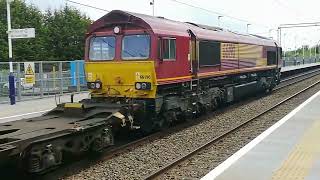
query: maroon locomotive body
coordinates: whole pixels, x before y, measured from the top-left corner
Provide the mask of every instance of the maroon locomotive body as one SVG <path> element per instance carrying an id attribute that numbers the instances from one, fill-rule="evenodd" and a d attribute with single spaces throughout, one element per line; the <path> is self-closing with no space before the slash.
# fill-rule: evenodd
<path id="1" fill-rule="evenodd" d="M 175 21 L 163 18 L 116 10 L 107 14 L 92 24 L 87 34 L 86 62 L 86 69 L 88 80 L 92 85 L 92 97 L 105 98 L 110 100 L 129 99 L 140 106 L 144 113 L 131 112 L 138 121 L 134 124 L 139 127 L 145 123 L 148 124 L 147 129 L 156 126 L 181 119 L 187 119 L 211 109 L 215 109 L 220 103 L 228 103 L 258 92 L 272 90 L 279 81 L 281 65 L 281 49 L 275 41 L 260 36 L 231 32 L 220 28 L 192 23 Z M 98 89 L 94 86 L 97 81 L 101 83 Z"/>
<path id="2" fill-rule="evenodd" d="M 219 28 L 191 23 L 178 22 L 159 17 L 155 17 L 115 10 L 109 13 L 92 24 L 86 36 L 85 70 L 91 97 L 74 103 L 72 94 L 70 103 L 63 103 L 43 115 L 38 117 L 5 123 L 0 128 L 0 165 L 9 162 L 17 162 L 18 166 L 32 173 L 44 172 L 63 163 L 65 155 L 78 154 L 88 151 L 101 151 L 105 148 L 114 145 L 114 134 L 120 129 L 149 131 L 165 128 L 178 121 L 191 120 L 208 111 L 215 110 L 220 104 L 227 104 L 255 94 L 259 92 L 271 91 L 279 82 L 281 63 L 281 49 L 273 40 L 253 35 L 244 35 L 231 32 Z"/>

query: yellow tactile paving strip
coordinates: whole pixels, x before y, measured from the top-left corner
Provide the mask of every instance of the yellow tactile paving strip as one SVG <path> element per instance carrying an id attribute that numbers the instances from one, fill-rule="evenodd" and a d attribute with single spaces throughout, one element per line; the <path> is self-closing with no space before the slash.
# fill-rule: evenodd
<path id="1" fill-rule="evenodd" d="M 281 167 L 274 172 L 273 173 L 272 179 L 277 180 L 289 180 L 296 179 L 294 180 L 303 179 L 308 175 L 311 168 L 313 164 L 320 154 L 320 121 L 316 121 L 305 133 L 299 142 L 294 148 L 286 160 L 282 163 Z"/>

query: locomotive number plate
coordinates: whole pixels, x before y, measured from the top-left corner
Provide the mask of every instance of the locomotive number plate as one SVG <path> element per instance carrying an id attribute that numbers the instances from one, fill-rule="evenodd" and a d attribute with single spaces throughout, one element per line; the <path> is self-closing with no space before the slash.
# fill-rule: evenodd
<path id="1" fill-rule="evenodd" d="M 150 72 L 137 72 L 135 73 L 136 81 L 151 81 L 152 78 L 150 77 L 152 77 Z"/>

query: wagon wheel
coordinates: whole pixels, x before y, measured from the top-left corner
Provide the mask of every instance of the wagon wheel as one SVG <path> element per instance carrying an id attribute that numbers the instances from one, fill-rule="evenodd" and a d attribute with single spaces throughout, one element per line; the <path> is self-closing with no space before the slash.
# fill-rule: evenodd
<path id="1" fill-rule="evenodd" d="M 174 111 L 170 110 L 162 114 L 159 118 L 157 122 L 158 128 L 160 130 L 165 130 L 169 128 L 175 120 L 176 122 L 177 120 L 176 113 Z"/>
<path id="2" fill-rule="evenodd" d="M 218 104 L 218 99 L 217 98 L 213 98 L 211 102 L 211 110 L 214 111 L 218 108 L 219 102 Z"/>
<path id="3" fill-rule="evenodd" d="M 162 116 L 163 117 L 160 117 L 157 123 L 158 127 L 158 129 L 162 131 L 162 130 L 166 130 L 167 129 L 171 126 L 171 122 L 166 118 Z"/>

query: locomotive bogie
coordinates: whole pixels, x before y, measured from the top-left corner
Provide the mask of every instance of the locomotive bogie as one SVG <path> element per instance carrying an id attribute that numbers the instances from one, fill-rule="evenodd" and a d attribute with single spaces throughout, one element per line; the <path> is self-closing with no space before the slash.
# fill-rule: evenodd
<path id="1" fill-rule="evenodd" d="M 213 27 L 191 23 L 184 23 L 151 16 L 120 11 L 112 11 L 92 24 L 87 34 L 86 67 L 88 82 L 101 82 L 101 89 L 91 88 L 91 96 L 94 98 L 122 100 L 120 102 L 129 102 L 138 104 L 137 108 L 127 110 L 132 114 L 134 126 L 138 127 L 145 131 L 151 131 L 160 127 L 172 124 L 176 121 L 187 120 L 197 117 L 209 110 L 215 110 L 220 104 L 234 102 L 253 94 L 264 91 L 269 91 L 279 83 L 281 65 L 281 50 L 275 41 L 263 37 L 252 35 L 241 35 Z M 115 29 L 122 30 L 115 33 Z"/>
<path id="2" fill-rule="evenodd" d="M 215 110 L 222 104 L 228 104 L 258 93 L 271 90 L 280 82 L 281 58 L 281 49 L 274 40 L 252 35 L 243 35 L 213 27 L 190 23 L 179 22 L 151 16 L 120 11 L 112 11 L 91 25 L 86 36 L 85 65 L 86 76 L 91 97 L 76 103 L 72 102 L 58 105 L 55 109 L 40 117 L 8 123 L 0 126 L 0 157 L 2 162 L 11 158 L 20 160 L 26 169 L 30 172 L 41 172 L 62 164 L 65 153 L 76 154 L 91 150 L 100 151 L 114 144 L 114 134 L 126 130 L 139 130 L 147 132 L 166 128 L 178 122 L 190 121 L 209 111 Z"/>

